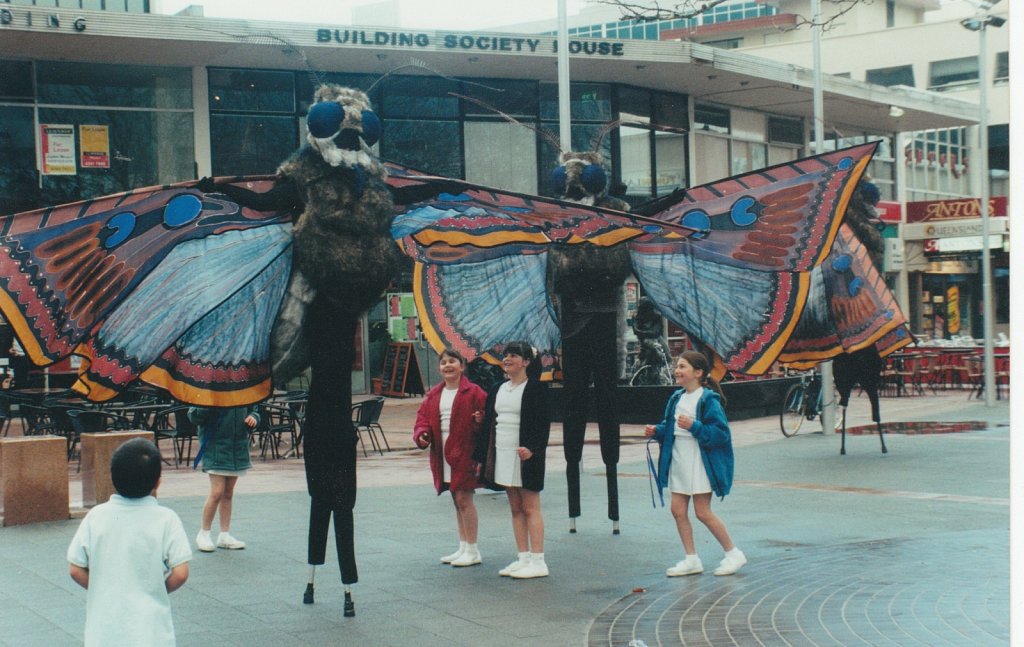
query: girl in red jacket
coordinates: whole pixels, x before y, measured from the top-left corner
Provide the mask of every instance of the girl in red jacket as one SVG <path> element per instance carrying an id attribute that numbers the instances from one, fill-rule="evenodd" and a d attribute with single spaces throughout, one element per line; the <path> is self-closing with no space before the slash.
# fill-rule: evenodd
<path id="1" fill-rule="evenodd" d="M 439 356 L 439 369 L 444 381 L 431 389 L 418 410 L 413 437 L 414 442 L 422 449 L 430 448 L 430 465 L 437 494 L 450 489 L 455 508 L 460 548 L 453 553 L 440 558 L 440 562 L 459 567 L 481 564 L 481 555 L 477 546 L 478 517 L 474 502 L 474 491 L 480 485 L 472 455 L 487 394 L 463 375 L 467 361 L 456 351 L 446 348 Z"/>

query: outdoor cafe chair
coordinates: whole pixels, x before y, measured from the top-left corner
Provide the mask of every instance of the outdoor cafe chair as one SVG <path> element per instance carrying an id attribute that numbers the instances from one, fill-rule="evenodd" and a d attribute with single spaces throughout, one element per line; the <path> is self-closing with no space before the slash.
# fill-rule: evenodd
<path id="1" fill-rule="evenodd" d="M 256 431 L 261 458 L 265 458 L 268 448 L 273 458 L 281 458 L 280 446 L 286 435 L 290 440 L 290 450 L 295 448 L 298 441 L 296 425 L 293 409 L 284 403 L 267 402 L 260 405 L 260 422 Z"/>
<path id="2" fill-rule="evenodd" d="M 191 461 L 193 439 L 197 438 L 197 427 L 188 418 L 189 405 L 180 404 L 165 407 L 154 414 L 151 424 L 158 446 L 160 441 L 165 439 L 171 440 L 176 460 L 176 465 L 180 466 L 183 462 Z"/>
<path id="3" fill-rule="evenodd" d="M 389 453 L 391 450 L 379 421 L 380 416 L 383 410 L 384 398 L 380 396 L 355 403 L 352 408 L 352 421 L 366 457 L 367 454 L 362 436 L 364 431 L 369 435 L 373 449 L 381 455 L 383 455 L 381 444 L 376 435 L 379 432 Z"/>

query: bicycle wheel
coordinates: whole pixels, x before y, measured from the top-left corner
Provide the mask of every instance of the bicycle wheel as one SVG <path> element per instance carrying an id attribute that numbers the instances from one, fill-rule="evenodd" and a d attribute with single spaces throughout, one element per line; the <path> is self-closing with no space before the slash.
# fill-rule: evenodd
<path id="1" fill-rule="evenodd" d="M 783 405 L 780 414 L 780 426 L 782 433 L 785 437 L 791 437 L 797 433 L 805 420 L 805 389 L 803 384 L 793 384 L 787 391 L 783 400 Z"/>

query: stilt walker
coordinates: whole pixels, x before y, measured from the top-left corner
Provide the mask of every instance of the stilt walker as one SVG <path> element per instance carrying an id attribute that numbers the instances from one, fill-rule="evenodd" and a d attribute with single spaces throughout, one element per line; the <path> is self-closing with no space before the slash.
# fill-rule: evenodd
<path id="1" fill-rule="evenodd" d="M 613 534 L 619 534 L 617 464 L 619 459 L 620 429 L 616 408 L 617 386 L 624 360 L 625 301 L 624 282 L 631 272 L 629 253 L 625 246 L 603 248 L 587 245 L 555 245 L 549 252 L 549 277 L 557 300 L 562 341 L 562 371 L 566 406 L 563 427 L 570 524 L 570 532 L 576 532 L 575 519 L 580 516 L 580 469 L 589 409 L 590 385 L 593 381 L 595 410 L 599 431 L 602 460 L 605 466 L 608 501 L 608 517 L 613 523 Z M 602 155 L 596 153 L 564 153 L 552 176 L 553 182 L 565 200 L 621 210 L 629 209 L 625 202 L 608 196 Z"/>
<path id="2" fill-rule="evenodd" d="M 358 581 L 354 550 L 353 513 L 356 497 L 356 434 L 351 421 L 351 375 L 356 325 L 362 313 L 380 298 L 399 265 L 399 253 L 389 233 L 394 207 L 384 167 L 367 149 L 379 138 L 380 124 L 364 92 L 329 84 L 317 89 L 307 117 L 308 143 L 278 168 L 280 179 L 272 190 L 260 195 L 232 185 L 215 186 L 208 178 L 198 184 L 203 192 L 222 191 L 239 204 L 258 209 L 292 209 L 299 213 L 293 230 L 294 240 L 292 283 L 274 328 L 273 339 L 275 380 L 284 381 L 307 365 L 312 369 L 303 438 L 307 485 L 311 499 L 308 544 L 309 576 L 303 602 L 314 603 L 316 566 L 324 564 L 330 521 L 333 516 L 337 552 L 345 594 L 344 616 L 355 615 L 350 586 Z"/>

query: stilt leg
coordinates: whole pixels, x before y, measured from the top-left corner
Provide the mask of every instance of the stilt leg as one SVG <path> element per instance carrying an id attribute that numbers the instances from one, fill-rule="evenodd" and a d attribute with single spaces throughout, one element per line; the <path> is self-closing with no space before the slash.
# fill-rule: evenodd
<path id="1" fill-rule="evenodd" d="M 877 427 L 881 444 L 881 450 L 883 454 L 887 454 L 887 450 L 884 439 L 884 433 L 882 425 L 880 422 L 876 422 Z"/>
<path id="2" fill-rule="evenodd" d="M 575 520 L 581 513 L 580 502 L 580 461 L 568 461 L 566 467 L 567 488 L 570 525 L 570 533 L 576 533 Z"/>
<path id="3" fill-rule="evenodd" d="M 842 424 L 841 447 L 841 456 L 846 454 L 845 444 L 846 428 L 846 411 L 844 407 L 842 415 Z"/>
<path id="4" fill-rule="evenodd" d="M 619 534 L 619 518 L 618 499 L 617 476 L 617 465 L 606 465 L 606 476 L 608 503 L 608 517 L 613 523 L 613 534 Z"/>
<path id="5" fill-rule="evenodd" d="M 343 617 L 355 617 L 355 612 L 354 603 L 352 599 L 351 589 L 347 584 L 344 588 L 344 606 Z"/>

